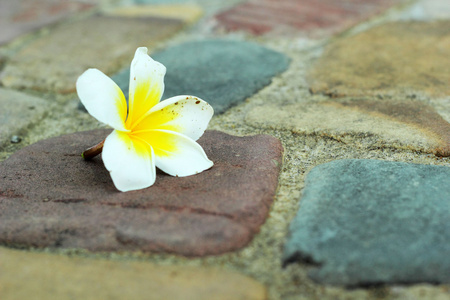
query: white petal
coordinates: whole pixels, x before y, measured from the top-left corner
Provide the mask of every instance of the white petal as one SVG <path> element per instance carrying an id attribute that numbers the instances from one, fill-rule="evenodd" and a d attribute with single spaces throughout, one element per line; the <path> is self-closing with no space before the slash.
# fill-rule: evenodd
<path id="1" fill-rule="evenodd" d="M 131 64 L 130 71 L 129 100 L 129 113 L 127 121 L 127 124 L 129 128 L 133 127 L 136 122 L 139 122 L 140 118 L 146 114 L 151 108 L 159 102 L 164 91 L 164 78 L 166 71 L 165 66 L 153 60 L 147 53 L 147 48 L 141 47 L 136 50 L 135 56 Z"/>
<path id="2" fill-rule="evenodd" d="M 214 113 L 213 108 L 206 102 L 196 97 L 183 95 L 170 98 L 159 103 L 151 109 L 146 117 L 133 128 L 133 131 L 137 131 L 149 129 L 159 129 L 173 131 L 183 134 L 194 140 L 196 140 L 202 136 L 208 125 Z"/>
<path id="3" fill-rule="evenodd" d="M 78 79 L 76 85 L 77 93 L 81 101 L 89 113 L 98 120 L 118 130 L 127 131 L 125 128 L 125 122 L 127 114 L 127 106 L 125 98 L 122 92 L 115 82 L 103 73 L 97 69 L 87 69 Z"/>
<path id="4" fill-rule="evenodd" d="M 102 153 L 102 158 L 106 168 L 109 171 L 115 186 L 119 190 L 124 192 L 132 190 L 142 189 L 150 186 L 154 184 L 156 177 L 155 160 L 153 150 L 148 144 L 139 140 L 133 139 L 126 133 L 115 130 L 106 138 Z"/>
<path id="5" fill-rule="evenodd" d="M 157 167 L 168 174 L 174 176 L 187 176 L 196 174 L 212 167 L 213 166 L 213 162 L 209 160 L 201 146 L 193 140 L 186 136 L 178 133 L 166 130 L 148 130 L 137 133 L 133 132 L 133 136 L 135 135 L 151 144 L 155 155 L 155 162 Z"/>

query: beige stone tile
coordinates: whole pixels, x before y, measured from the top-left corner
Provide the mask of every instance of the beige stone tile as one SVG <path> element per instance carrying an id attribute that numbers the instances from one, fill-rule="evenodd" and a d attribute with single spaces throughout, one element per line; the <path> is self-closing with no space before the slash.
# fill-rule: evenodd
<path id="1" fill-rule="evenodd" d="M 322 93 L 337 97 L 352 95 L 364 96 L 370 94 L 411 94 L 415 92 L 424 92 L 432 96 L 450 96 L 450 58 L 448 54 L 450 50 L 450 21 L 441 21 L 437 22 L 408 22 L 388 23 L 346 38 L 341 39 L 329 45 L 323 54 L 309 73 L 309 80 L 312 93 Z"/>
<path id="2" fill-rule="evenodd" d="M 143 5 L 125 6 L 116 8 L 107 14 L 112 16 L 127 17 L 156 17 L 163 18 L 180 20 L 186 23 L 193 23 L 199 19 L 203 14 L 203 10 L 200 6 L 192 4 L 168 4 L 166 5 L 163 4 L 159 5 Z"/>
<path id="3" fill-rule="evenodd" d="M 320 103 L 303 103 L 280 106 L 271 105 L 255 107 L 246 117 L 246 122 L 255 127 L 282 129 L 309 135 L 328 136 L 345 142 L 360 144 L 364 147 L 393 147 L 401 149 L 409 149 L 433 153 L 442 156 L 450 156 L 450 124 L 429 106 L 416 101 L 391 101 L 363 100 L 357 101 L 331 101 Z"/>
<path id="4" fill-rule="evenodd" d="M 107 74 L 113 73 L 131 62 L 136 49 L 141 46 L 152 48 L 165 39 L 181 29 L 183 25 L 182 21 L 156 18 L 126 18 L 99 16 L 95 16 L 61 26 L 51 31 L 50 34 L 34 41 L 22 49 L 8 61 L 0 77 L 1 82 L 5 87 L 14 88 L 23 88 L 61 93 L 70 93 L 75 91 L 75 83 L 78 77 L 88 68 L 97 68 Z"/>
<path id="5" fill-rule="evenodd" d="M 145 262 L 110 261 L 37 253 L 0 248 L 0 292 L 2 300 L 32 299 L 39 300 L 57 299 L 62 300 L 70 299 L 97 300 L 132 299 L 159 300 L 175 299 L 191 300 L 215 300 L 224 299 L 258 300 L 266 299 L 266 291 L 264 286 L 252 279 L 236 272 L 198 267 L 176 266 L 160 266 Z"/>
<path id="6" fill-rule="evenodd" d="M 0 147 L 8 143 L 13 135 L 20 135 L 24 134 L 26 129 L 40 121 L 45 115 L 50 108 L 45 100 L 19 92 L 6 89 L 0 88 Z"/>

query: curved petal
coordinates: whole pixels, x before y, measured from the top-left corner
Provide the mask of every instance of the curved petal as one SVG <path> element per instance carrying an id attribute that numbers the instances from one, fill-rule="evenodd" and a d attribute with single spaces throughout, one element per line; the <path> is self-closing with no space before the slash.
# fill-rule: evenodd
<path id="1" fill-rule="evenodd" d="M 155 154 L 155 162 L 157 167 L 168 174 L 174 176 L 190 176 L 201 172 L 212 167 L 213 163 L 209 159 L 200 145 L 188 137 L 178 133 L 166 130 L 148 130 L 137 133 L 133 132 L 133 136 L 137 136 L 151 144 Z"/>
<path id="2" fill-rule="evenodd" d="M 159 102 L 164 90 L 164 76 L 166 72 L 165 66 L 153 60 L 147 53 L 147 48 L 141 47 L 136 50 L 135 56 L 131 64 L 130 73 L 129 98 L 129 112 L 127 122 L 127 127 L 132 128 L 135 123 L 139 122 L 140 118 L 144 115 L 155 105 Z"/>
<path id="3" fill-rule="evenodd" d="M 81 101 L 89 113 L 98 120 L 118 130 L 124 131 L 128 131 L 125 127 L 125 122 L 127 115 L 127 106 L 125 98 L 122 92 L 115 82 L 103 73 L 97 69 L 88 69 L 77 80 L 76 85 L 77 93 Z"/>
<path id="4" fill-rule="evenodd" d="M 102 153 L 102 159 L 106 168 L 109 172 L 116 188 L 123 192 L 141 189 L 148 187 L 154 184 L 156 177 L 155 160 L 153 150 L 146 142 L 138 139 L 133 139 L 126 133 L 115 130 L 106 138 Z"/>
<path id="5" fill-rule="evenodd" d="M 154 129 L 159 129 L 173 131 L 183 134 L 194 140 L 196 140 L 202 136 L 208 125 L 214 113 L 213 108 L 206 102 L 194 96 L 178 96 L 162 101 L 153 107 L 145 118 L 137 124 L 133 131 L 137 132 L 141 130 Z"/>

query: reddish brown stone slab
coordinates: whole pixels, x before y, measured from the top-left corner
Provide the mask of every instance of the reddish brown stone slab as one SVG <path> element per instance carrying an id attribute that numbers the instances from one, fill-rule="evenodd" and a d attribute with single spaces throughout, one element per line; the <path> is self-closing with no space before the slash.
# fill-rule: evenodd
<path id="1" fill-rule="evenodd" d="M 59 21 L 64 18 L 77 12 L 89 9 L 94 5 L 86 1 L 66 0 L 2 0 L 0 3 L 0 44 L 5 43 L 22 34 L 38 29 L 43 26 Z"/>
<path id="2" fill-rule="evenodd" d="M 276 190 L 283 149 L 278 139 L 265 135 L 246 137 L 236 137 L 215 131 L 208 131 L 199 141 L 210 159 L 214 161 L 214 168 L 194 176 L 178 178 L 159 172 L 155 185 L 144 190 L 122 193 L 116 190 L 100 158 L 96 157 L 91 161 L 84 161 L 80 156 L 81 151 L 101 140 L 108 134 L 108 129 L 71 134 L 42 141 L 18 151 L 0 165 L 0 244 L 17 246 L 63 248 L 83 248 L 93 251 L 114 251 L 121 250 L 177 253 L 188 256 L 199 256 L 222 253 L 238 249 L 246 245 L 259 230 L 266 218 Z"/>
<path id="3" fill-rule="evenodd" d="M 247 31 L 257 35 L 263 34 L 275 30 L 278 32 L 302 32 L 314 35 L 321 35 L 320 31 L 325 31 L 328 33 L 335 33 L 346 29 L 369 17 L 374 15 L 401 1 L 399 0 L 374 0 L 370 1 L 358 0 L 345 0 L 341 1 L 327 0 L 252 0 L 243 3 L 232 8 L 217 15 L 216 18 L 220 26 L 230 31 L 239 30 Z"/>

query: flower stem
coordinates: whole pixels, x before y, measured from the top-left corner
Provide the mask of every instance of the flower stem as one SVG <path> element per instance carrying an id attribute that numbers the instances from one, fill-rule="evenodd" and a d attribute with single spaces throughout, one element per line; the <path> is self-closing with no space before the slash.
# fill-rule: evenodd
<path id="1" fill-rule="evenodd" d="M 102 152 L 103 147 L 105 140 L 102 141 L 96 145 L 89 148 L 84 151 L 81 155 L 85 160 L 89 160 L 98 155 Z"/>

